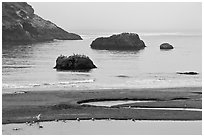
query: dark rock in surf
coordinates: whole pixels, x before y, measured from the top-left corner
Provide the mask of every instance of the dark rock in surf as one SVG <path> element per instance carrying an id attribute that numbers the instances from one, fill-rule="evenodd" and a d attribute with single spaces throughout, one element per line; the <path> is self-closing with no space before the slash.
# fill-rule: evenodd
<path id="1" fill-rule="evenodd" d="M 109 37 L 101 37 L 96 39 L 91 43 L 91 47 L 92 49 L 107 50 L 138 50 L 142 49 L 146 47 L 144 42 L 140 39 L 138 34 L 132 33 L 121 33 L 123 34 L 113 35 Z"/>
<path id="2" fill-rule="evenodd" d="M 199 73 L 198 72 L 194 72 L 190 71 L 191 72 L 177 72 L 177 74 L 192 75 L 198 75 Z"/>
<path id="3" fill-rule="evenodd" d="M 164 43 L 160 45 L 160 49 L 173 49 L 174 47 L 168 43 Z"/>
<path id="4" fill-rule="evenodd" d="M 82 39 L 79 35 L 67 32 L 53 23 L 38 16 L 38 15 L 34 14 L 34 10 L 30 5 L 25 2 L 2 2 L 2 39 L 3 43 L 21 43 L 19 44 L 38 42 L 47 41 L 51 41 L 55 39 L 62 40 L 80 40 Z"/>
<path id="5" fill-rule="evenodd" d="M 93 61 L 88 57 L 84 55 L 77 55 L 79 54 L 75 55 L 75 54 L 71 56 L 68 56 L 70 57 L 64 56 L 62 55 L 57 58 L 56 62 L 56 66 L 54 68 L 58 70 L 89 70 L 94 68 L 98 68 L 93 64 Z"/>

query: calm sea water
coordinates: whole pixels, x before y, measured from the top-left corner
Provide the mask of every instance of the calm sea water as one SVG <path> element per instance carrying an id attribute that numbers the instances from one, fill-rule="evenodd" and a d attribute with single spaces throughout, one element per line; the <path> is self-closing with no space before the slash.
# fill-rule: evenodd
<path id="1" fill-rule="evenodd" d="M 90 89 L 113 88 L 138 88 L 161 87 L 173 87 L 202 86 L 202 36 L 198 35 L 169 34 L 147 33 L 139 33 L 140 37 L 145 43 L 147 47 L 145 49 L 137 51 L 118 51 L 96 50 L 91 49 L 90 45 L 93 40 L 98 37 L 112 35 L 112 33 L 106 33 L 104 34 L 100 34 L 82 35 L 83 39 L 74 41 L 67 40 L 42 43 L 26 45 L 3 45 L 2 50 L 2 83 L 3 93 L 19 91 L 33 90 L 80 89 Z M 60 55 L 72 55 L 73 53 L 78 54 L 84 54 L 90 57 L 98 68 L 87 72 L 81 72 L 65 71 L 61 72 L 54 69 L 56 58 Z M 169 42 L 175 47 L 173 50 L 163 51 L 159 49 L 159 45 L 164 42 Z M 199 75 L 180 75 L 175 73 L 178 71 L 195 71 L 199 72 Z"/>

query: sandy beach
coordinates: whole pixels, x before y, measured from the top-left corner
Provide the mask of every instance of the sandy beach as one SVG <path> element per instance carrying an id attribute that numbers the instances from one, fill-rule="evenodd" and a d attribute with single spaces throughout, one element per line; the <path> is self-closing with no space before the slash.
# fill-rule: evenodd
<path id="1" fill-rule="evenodd" d="M 22 94 L 18 93 L 10 94 L 2 94 L 2 124 L 17 123 L 22 123 L 35 121 L 39 121 L 70 120 L 76 120 L 77 118 L 81 120 L 89 120 L 93 118 L 97 120 L 105 119 L 124 120 L 128 120 L 132 119 L 137 120 L 202 120 L 202 111 L 187 110 L 190 109 L 202 109 L 202 96 L 201 87 L 186 87 L 182 88 L 165 88 L 131 89 L 112 89 L 84 90 L 62 91 L 28 91 Z M 111 101 L 115 101 L 117 100 L 126 100 L 145 101 L 138 103 L 122 104 L 109 107 L 105 106 L 100 106 L 84 105 L 83 102 Z M 186 108 L 186 110 L 176 110 L 154 109 L 157 108 Z M 41 114 L 40 119 L 36 119 L 37 114 Z"/>
<path id="2" fill-rule="evenodd" d="M 11 124 L 7 124 L 2 126 L 2 134 L 5 135 L 201 135 L 202 133 L 202 121 L 152 121 L 144 120 L 140 121 L 122 120 L 97 120 L 93 121 L 89 120 L 78 121 L 70 120 L 60 120 L 62 121 L 42 122 L 38 124 L 29 125 L 25 123 Z M 41 128 L 38 127 L 41 126 Z"/>

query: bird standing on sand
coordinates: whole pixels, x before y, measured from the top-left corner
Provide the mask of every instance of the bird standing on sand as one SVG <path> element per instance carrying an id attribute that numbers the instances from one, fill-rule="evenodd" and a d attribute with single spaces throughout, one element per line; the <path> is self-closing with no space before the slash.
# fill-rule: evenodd
<path id="1" fill-rule="evenodd" d="M 41 125 L 39 125 L 39 128 L 43 128 L 43 126 Z"/>
<path id="2" fill-rule="evenodd" d="M 38 114 L 36 117 L 36 118 L 39 122 L 41 115 L 42 114 Z"/>
<path id="3" fill-rule="evenodd" d="M 93 118 L 90 120 L 94 121 L 96 119 Z"/>
<path id="4" fill-rule="evenodd" d="M 20 128 L 13 128 L 13 130 L 20 130 Z"/>
<path id="5" fill-rule="evenodd" d="M 80 118 L 75 119 L 78 121 L 80 121 Z"/>
<path id="6" fill-rule="evenodd" d="M 41 114 L 39 114 L 36 116 L 32 118 L 36 118 L 38 122 L 40 120 L 41 116 Z"/>

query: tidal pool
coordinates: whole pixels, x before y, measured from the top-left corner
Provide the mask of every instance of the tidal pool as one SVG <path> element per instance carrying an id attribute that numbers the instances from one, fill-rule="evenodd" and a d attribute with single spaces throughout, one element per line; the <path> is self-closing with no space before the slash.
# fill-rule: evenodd
<path id="1" fill-rule="evenodd" d="M 87 105 L 98 106 L 102 106 L 109 107 L 117 105 L 129 104 L 134 103 L 143 103 L 150 102 L 154 102 L 156 101 L 143 100 L 145 101 L 137 100 L 115 100 L 113 101 L 95 101 L 91 102 L 81 103 L 81 105 Z"/>

